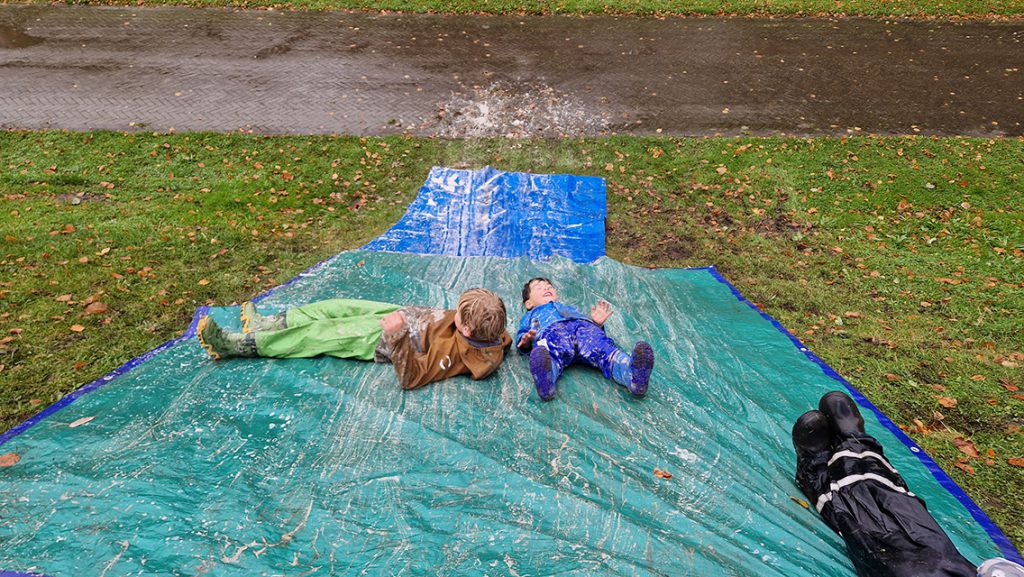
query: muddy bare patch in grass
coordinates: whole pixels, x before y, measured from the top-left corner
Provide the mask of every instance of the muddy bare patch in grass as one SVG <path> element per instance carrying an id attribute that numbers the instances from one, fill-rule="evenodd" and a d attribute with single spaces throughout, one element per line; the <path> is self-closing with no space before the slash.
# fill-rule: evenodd
<path id="1" fill-rule="evenodd" d="M 755 232 L 762 236 L 776 238 L 792 238 L 798 235 L 806 235 L 812 232 L 814 226 L 808 223 L 801 223 L 784 214 L 779 214 L 772 216 L 767 216 L 753 223 L 752 227 Z"/>
<path id="2" fill-rule="evenodd" d="M 54 199 L 58 204 L 65 204 L 76 205 L 93 202 L 106 202 L 111 199 L 106 195 L 84 192 L 80 193 L 68 194 L 60 194 L 55 196 Z"/>

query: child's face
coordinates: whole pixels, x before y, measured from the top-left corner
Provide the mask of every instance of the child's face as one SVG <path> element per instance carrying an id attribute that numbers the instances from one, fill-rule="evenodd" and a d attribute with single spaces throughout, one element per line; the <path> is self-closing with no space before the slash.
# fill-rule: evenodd
<path id="1" fill-rule="evenodd" d="M 545 281 L 539 280 L 531 283 L 529 289 L 529 297 L 525 303 L 527 310 L 552 302 L 557 301 L 558 297 L 555 288 L 549 283 Z"/>

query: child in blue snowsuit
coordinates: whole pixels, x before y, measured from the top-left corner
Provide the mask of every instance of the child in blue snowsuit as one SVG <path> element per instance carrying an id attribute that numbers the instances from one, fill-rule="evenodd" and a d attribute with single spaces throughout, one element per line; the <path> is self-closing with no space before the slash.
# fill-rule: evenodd
<path id="1" fill-rule="evenodd" d="M 523 303 L 528 312 L 522 317 L 515 341 L 521 354 L 530 353 L 530 370 L 540 398 L 545 401 L 553 399 L 556 392 L 556 382 L 566 367 L 578 360 L 600 369 L 604 376 L 625 387 L 635 396 L 643 396 L 646 392 L 654 361 L 653 349 L 644 341 L 637 342 L 631 355 L 624 353 L 604 331 L 603 325 L 613 312 L 606 301 L 600 301 L 592 308 L 588 317 L 574 307 L 558 302 L 557 293 L 549 279 L 538 277 L 527 282 L 522 289 Z"/>

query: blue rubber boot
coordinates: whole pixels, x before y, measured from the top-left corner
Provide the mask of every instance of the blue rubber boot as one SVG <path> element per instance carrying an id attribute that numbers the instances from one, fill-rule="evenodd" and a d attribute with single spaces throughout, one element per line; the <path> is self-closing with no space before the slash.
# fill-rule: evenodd
<path id="1" fill-rule="evenodd" d="M 654 355 L 652 347 L 647 343 L 643 341 L 638 341 L 634 348 L 630 363 L 630 382 L 627 386 L 628 389 L 634 396 L 641 397 L 646 394 L 654 363 Z"/>
<path id="2" fill-rule="evenodd" d="M 539 396 L 542 400 L 547 401 L 553 399 L 556 393 L 556 385 L 552 369 L 552 361 L 550 353 L 546 347 L 540 346 L 535 346 L 530 355 L 530 370 Z"/>

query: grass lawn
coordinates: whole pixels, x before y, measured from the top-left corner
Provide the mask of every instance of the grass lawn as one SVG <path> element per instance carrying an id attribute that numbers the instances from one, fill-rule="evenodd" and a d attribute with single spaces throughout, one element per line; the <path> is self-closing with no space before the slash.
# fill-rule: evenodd
<path id="1" fill-rule="evenodd" d="M 239 302 L 280 283 L 332 254 L 361 245 L 396 222 L 433 165 L 478 167 L 487 164 L 503 169 L 600 175 L 608 181 L 608 254 L 628 264 L 659 267 L 717 266 L 723 275 L 860 389 L 931 454 L 1022 549 L 1024 542 L 1024 366 L 1024 217 L 1024 139 L 852 138 L 683 139 L 626 137 L 551 141 L 450 141 L 404 138 L 271 137 L 212 134 L 1 132 L 0 145 L 0 430 L 4 430 L 134 357 L 183 332 L 198 305 Z"/>
<path id="2" fill-rule="evenodd" d="M 878 17 L 1018 17 L 1024 14 L 1024 4 L 1018 0 L 847 0 L 674 0 L 670 2 L 659 0 L 505 0 L 208 0 L 65 0 L 67 4 L 143 6 L 171 5 L 201 7 L 269 8 L 303 10 L 353 10 L 472 14 L 602 14 L 647 16 L 696 15 L 858 15 Z M 28 0 L 28 3 L 49 4 L 48 0 Z"/>

